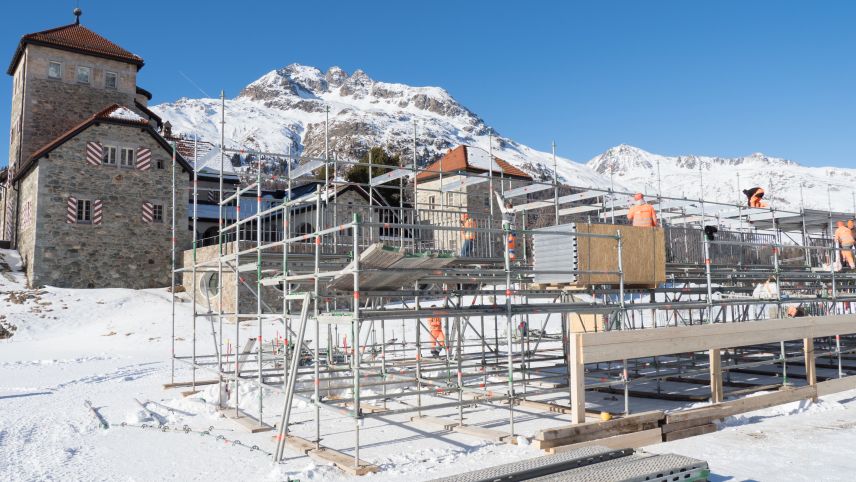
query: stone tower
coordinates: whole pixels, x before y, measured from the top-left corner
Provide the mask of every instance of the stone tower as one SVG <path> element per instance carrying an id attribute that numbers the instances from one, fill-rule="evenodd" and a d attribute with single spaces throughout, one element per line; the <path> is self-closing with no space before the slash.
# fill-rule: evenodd
<path id="1" fill-rule="evenodd" d="M 137 95 L 136 75 L 143 64 L 143 59 L 122 48 L 80 24 L 80 9 L 75 9 L 75 23 L 23 36 L 6 72 L 13 77 L 9 162 L 10 172 L 14 173 L 16 166 L 36 151 L 93 114 L 113 104 L 125 105 L 134 108 Z"/>

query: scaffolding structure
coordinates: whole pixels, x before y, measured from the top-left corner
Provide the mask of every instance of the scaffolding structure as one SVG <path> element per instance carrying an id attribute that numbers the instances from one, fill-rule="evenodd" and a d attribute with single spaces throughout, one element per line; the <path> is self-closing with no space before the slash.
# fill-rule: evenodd
<path id="1" fill-rule="evenodd" d="M 292 407 L 299 401 L 314 408 L 312 436 L 301 440 L 311 448 L 323 447 L 322 418 L 347 417 L 354 421 L 353 464 L 358 468 L 367 464 L 360 459 L 360 427 L 364 419 L 454 409 L 459 427 L 465 427 L 465 412 L 474 405 L 492 407 L 509 428 L 499 439 L 514 438 L 517 406 L 564 398 L 573 401 L 580 389 L 624 395 L 623 415 L 630 415 L 633 396 L 692 402 L 700 397 L 664 393 L 660 382 L 698 383 L 709 372 L 706 358 L 692 355 L 628 359 L 617 352 L 613 361 L 574 366 L 573 325 L 596 331 L 652 330 L 659 328 L 746 322 L 784 317 L 787 306 L 797 305 L 807 315 L 853 314 L 851 305 L 856 299 L 856 275 L 836 269 L 840 247 L 833 242 L 831 225 L 855 214 L 808 210 L 790 211 L 655 195 L 649 197 L 665 227 L 667 282 L 656 286 L 631 286 L 624 280 L 624 206 L 633 193 L 563 184 L 556 177 L 515 187 L 492 171 L 445 184 L 440 170 L 439 205 L 419 205 L 420 193 L 433 189 L 415 181 L 421 171 L 415 155 L 411 165 L 390 166 L 324 157 L 230 149 L 222 137 L 219 150 L 220 176 L 216 192 L 219 232 L 215 243 L 205 246 L 197 230 L 198 168 L 189 193 L 173 191 L 173 204 L 189 199 L 193 207 L 193 247 L 181 268 L 173 245 L 174 274 L 193 281 L 186 289 L 194 312 L 190 353 L 176 353 L 175 313 L 173 309 L 173 383 L 176 361 L 191 367 L 191 389 L 213 380 L 198 378 L 198 372 L 209 373 L 220 388 L 218 404 L 224 412 L 258 430 L 277 430 L 275 460 L 282 460 L 292 434 Z M 593 272 L 535 269 L 532 238 L 545 233 L 570 239 L 597 238 L 615 242 L 616 270 Z M 730 379 L 732 374 L 766 371 L 781 378 L 781 384 L 800 383 L 792 368 L 806 363 L 801 344 L 782 342 L 726 350 L 722 367 L 733 396 L 770 388 Z M 516 226 L 502 225 L 492 203 L 479 209 L 455 203 L 448 193 L 482 182 L 515 202 Z M 827 357 L 841 378 L 856 350 L 856 337 L 824 337 L 816 357 Z M 231 190 L 222 179 L 228 155 L 251 153 L 258 161 L 252 177 Z M 535 283 L 535 275 L 615 275 L 617 283 L 565 288 Z M 458 216 L 465 211 L 475 220 L 473 250 L 462 257 L 455 241 L 463 235 Z M 344 187 L 357 187 L 368 192 L 369 204 L 357 205 L 338 200 Z M 596 234 L 568 229 L 571 222 L 613 225 L 615 234 Z M 325 173 L 313 192 L 295 195 L 300 179 L 320 170 Z M 282 201 L 266 200 L 263 188 L 274 179 L 287 182 Z M 369 183 L 348 182 L 338 174 L 358 166 L 369 170 Z M 429 317 L 441 319 L 446 342 L 439 346 L 427 324 Z M 374 200 L 381 190 L 399 191 L 399 207 Z M 198 298 L 201 277 L 219 302 Z M 280 171 L 262 173 L 262 159 L 279 161 Z M 296 217 L 315 216 L 308 232 L 293 222 Z M 764 298 L 751 295 L 759 285 L 776 286 Z M 586 420 L 584 410 L 572 404 L 574 421 Z M 265 406 L 266 393 L 279 393 L 275 407 Z M 715 236 L 706 236 L 704 227 L 714 225 L 719 229 Z M 724 393 L 701 397 L 722 402 Z M 440 355 L 430 356 L 429 347 L 441 346 Z M 254 397 L 252 410 L 241 393 Z M 204 248 L 214 256 L 197 257 Z M 508 236 L 519 241 L 516 251 Z M 246 384 L 256 392 L 241 391 Z"/>

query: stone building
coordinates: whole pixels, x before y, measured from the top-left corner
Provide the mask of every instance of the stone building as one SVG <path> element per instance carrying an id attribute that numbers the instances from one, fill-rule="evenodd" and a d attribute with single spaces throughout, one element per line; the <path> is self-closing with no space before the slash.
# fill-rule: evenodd
<path id="1" fill-rule="evenodd" d="M 442 158 L 426 167 L 417 177 L 417 200 L 420 212 L 419 216 L 422 223 L 440 226 L 459 226 L 461 215 L 467 213 L 476 220 L 479 227 L 494 228 L 501 226 L 501 214 L 496 197 L 490 190 L 501 192 L 528 184 L 533 179 L 522 170 L 480 148 L 465 145 L 461 145 L 448 151 Z M 456 231 L 437 231 L 433 233 L 435 248 L 459 252 L 462 239 Z M 495 248 L 500 250 L 498 237 L 492 244 L 483 236 L 477 236 L 475 250 L 480 255 L 489 256 Z M 493 214 L 491 217 L 491 204 L 493 204 Z"/>
<path id="2" fill-rule="evenodd" d="M 73 24 L 22 36 L 7 72 L 13 79 L 9 166 L 0 176 L 3 189 L 0 198 L 0 236 L 21 252 L 30 286 L 149 288 L 170 284 L 172 148 L 158 131 L 162 121 L 146 107 L 152 95 L 135 84 L 144 60 L 81 25 L 78 10 Z M 176 169 L 177 192 L 187 193 L 191 168 L 179 154 Z M 176 235 L 179 248 L 186 248 L 190 243 L 186 222 L 179 222 Z M 182 193 L 175 207 L 176 219 L 187 220 L 187 204 Z"/>

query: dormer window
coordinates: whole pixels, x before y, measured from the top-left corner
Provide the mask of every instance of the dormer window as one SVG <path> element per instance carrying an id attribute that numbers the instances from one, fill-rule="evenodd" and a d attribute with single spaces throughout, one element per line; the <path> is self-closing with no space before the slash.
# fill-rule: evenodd
<path id="1" fill-rule="evenodd" d="M 62 79 L 62 64 L 59 62 L 50 61 L 49 64 L 48 73 L 48 77 L 52 79 Z"/>
<path id="2" fill-rule="evenodd" d="M 118 80 L 116 72 L 111 72 L 107 71 L 105 74 L 105 89 L 117 90 Z"/>
<path id="3" fill-rule="evenodd" d="M 91 67 L 77 66 L 77 75 L 76 79 L 78 83 L 90 84 L 91 71 Z"/>

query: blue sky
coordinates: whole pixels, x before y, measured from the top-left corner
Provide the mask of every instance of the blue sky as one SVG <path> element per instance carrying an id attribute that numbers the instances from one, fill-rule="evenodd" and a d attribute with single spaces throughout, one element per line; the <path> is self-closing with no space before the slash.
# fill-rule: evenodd
<path id="1" fill-rule="evenodd" d="M 154 103 L 218 93 L 223 88 L 229 97 L 266 72 L 294 62 L 325 68 L 336 64 L 350 72 L 360 67 L 377 80 L 443 87 L 502 134 L 546 151 L 554 138 L 562 155 L 583 162 L 614 145 L 626 142 L 660 154 L 741 155 L 759 151 L 811 165 L 856 166 L 856 61 L 854 57 L 856 1 L 676 1 L 504 2 L 458 1 L 450 2 L 356 1 L 298 2 L 246 0 L 242 2 L 148 0 L 144 2 L 80 0 L 85 25 L 146 59 L 138 83 L 155 94 Z M 0 42 L 8 62 L 21 35 L 72 22 L 75 0 L 4 3 L 0 26 Z M 5 76 L 0 97 L 0 131 L 8 132 L 11 77 Z M 0 165 L 5 164 L 9 145 L 2 143 Z"/>

